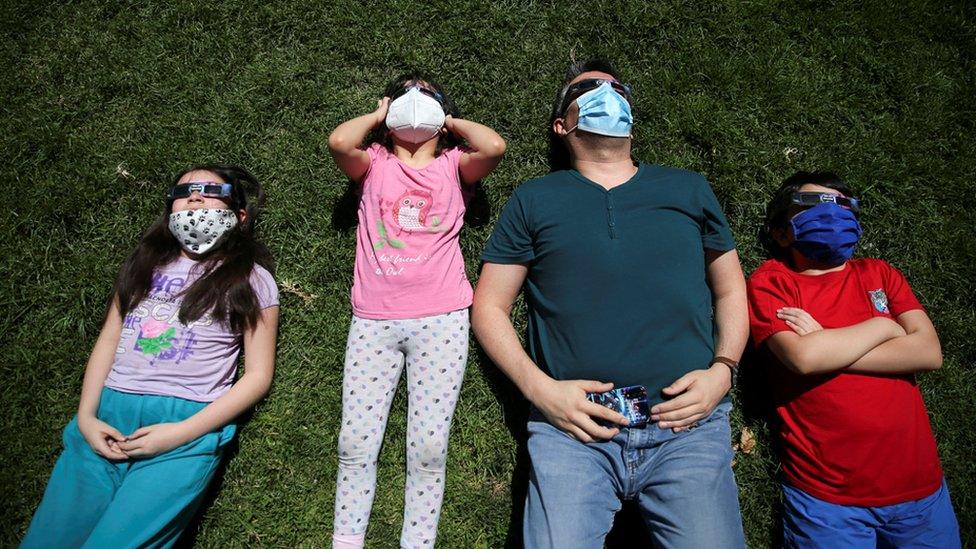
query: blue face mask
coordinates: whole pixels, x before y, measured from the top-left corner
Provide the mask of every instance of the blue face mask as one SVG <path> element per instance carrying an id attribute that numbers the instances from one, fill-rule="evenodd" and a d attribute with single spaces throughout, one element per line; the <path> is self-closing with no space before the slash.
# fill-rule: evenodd
<path id="1" fill-rule="evenodd" d="M 609 83 L 604 83 L 596 88 L 581 95 L 576 100 L 579 110 L 577 126 L 568 131 L 578 129 L 591 133 L 613 137 L 630 137 L 633 120 L 630 105 L 624 97 L 613 89 Z"/>
<path id="2" fill-rule="evenodd" d="M 796 214 L 790 221 L 794 236 L 793 247 L 805 257 L 816 262 L 829 265 L 840 265 L 851 258 L 862 233 L 862 229 L 855 215 L 848 209 L 833 203 L 822 203 Z"/>

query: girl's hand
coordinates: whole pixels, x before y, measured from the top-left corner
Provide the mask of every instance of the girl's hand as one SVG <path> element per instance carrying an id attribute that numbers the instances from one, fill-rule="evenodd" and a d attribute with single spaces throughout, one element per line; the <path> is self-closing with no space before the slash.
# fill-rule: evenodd
<path id="1" fill-rule="evenodd" d="M 374 112 L 375 120 L 374 128 L 385 124 L 385 120 L 389 109 L 390 98 L 385 96 L 377 101 L 377 107 Z"/>
<path id="2" fill-rule="evenodd" d="M 127 437 L 125 441 L 119 443 L 119 447 L 129 458 L 148 458 L 165 452 L 188 442 L 181 423 L 160 423 L 140 428 Z"/>
<path id="3" fill-rule="evenodd" d="M 785 307 L 777 310 L 777 317 L 784 321 L 794 332 L 801 336 L 824 329 L 811 315 L 804 310 L 799 308 Z"/>
<path id="4" fill-rule="evenodd" d="M 107 459 L 114 460 L 125 460 L 129 456 L 118 446 L 125 441 L 126 437 L 113 427 L 93 416 L 85 416 L 79 415 L 77 422 L 79 430 L 94 452 Z"/>
<path id="5" fill-rule="evenodd" d="M 453 131 L 453 124 L 454 120 L 452 115 L 447 114 L 444 121 L 443 125 L 440 131 L 442 135 L 446 135 Z"/>

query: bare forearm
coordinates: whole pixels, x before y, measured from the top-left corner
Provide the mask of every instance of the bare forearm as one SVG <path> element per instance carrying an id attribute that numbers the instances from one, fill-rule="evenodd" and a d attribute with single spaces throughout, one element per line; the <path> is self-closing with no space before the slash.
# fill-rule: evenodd
<path id="1" fill-rule="evenodd" d="M 847 371 L 856 372 L 882 374 L 903 374 L 935 370 L 941 367 L 942 361 L 941 347 L 937 335 L 933 333 L 915 333 L 891 339 L 875 347 L 848 367 Z"/>
<path id="2" fill-rule="evenodd" d="M 87 362 L 84 376 L 78 410 L 78 416 L 96 416 L 104 383 L 113 365 L 115 354 L 121 335 L 122 319 L 114 302 L 104 324 Z"/>
<path id="3" fill-rule="evenodd" d="M 271 375 L 264 372 L 254 372 L 244 374 L 232 387 L 229 391 L 186 420 L 182 422 L 185 434 L 186 441 L 193 440 L 204 434 L 221 428 L 229 423 L 242 413 L 255 405 L 268 393 L 271 383 Z"/>
<path id="4" fill-rule="evenodd" d="M 742 355 L 748 341 L 749 333 L 748 308 L 746 294 L 743 287 L 743 292 L 720 297 L 716 299 L 715 308 L 715 319 L 717 330 L 715 345 L 715 355 L 726 357 L 738 361 Z"/>
<path id="5" fill-rule="evenodd" d="M 341 154 L 346 153 L 360 146 L 372 129 L 378 125 L 379 121 L 376 113 L 372 112 L 352 119 L 342 123 L 330 134 L 328 143 L 330 150 L 333 154 Z"/>
<path id="6" fill-rule="evenodd" d="M 89 359 L 84 376 L 78 410 L 78 416 L 96 416 L 99 405 L 101 393 L 105 381 L 112 366 L 114 353 L 110 354 L 101 352 L 96 348 Z"/>
<path id="7" fill-rule="evenodd" d="M 448 129 L 464 139 L 473 151 L 481 153 L 488 157 L 499 157 L 505 152 L 506 146 L 504 139 L 494 130 L 489 127 L 469 120 L 452 118 L 449 123 Z"/>
<path id="8" fill-rule="evenodd" d="M 473 307 L 472 327 L 482 347 L 493 361 L 513 382 L 528 400 L 533 401 L 535 392 L 539 385 L 552 380 L 532 360 L 524 350 L 512 324 L 508 311 L 495 305 L 477 305 Z"/>
<path id="9" fill-rule="evenodd" d="M 824 373 L 847 368 L 884 342 L 898 336 L 892 328 L 893 322 L 885 318 L 877 317 L 854 325 L 842 328 L 820 330 L 799 337 L 798 345 L 785 357 L 781 356 L 793 369 L 802 374 Z"/>

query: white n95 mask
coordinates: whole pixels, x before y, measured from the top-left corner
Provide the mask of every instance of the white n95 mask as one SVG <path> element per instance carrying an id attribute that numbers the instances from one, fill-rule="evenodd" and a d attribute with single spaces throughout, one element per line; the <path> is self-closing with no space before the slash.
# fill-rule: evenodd
<path id="1" fill-rule="evenodd" d="M 192 209 L 170 213 L 168 227 L 185 251 L 196 254 L 203 254 L 220 244 L 238 223 L 237 215 L 230 209 Z"/>
<path id="2" fill-rule="evenodd" d="M 434 98 L 424 94 L 418 86 L 414 86 L 405 93 L 390 103 L 385 123 L 396 137 L 410 143 L 421 143 L 437 135 L 445 120 L 445 113 L 440 103 Z"/>

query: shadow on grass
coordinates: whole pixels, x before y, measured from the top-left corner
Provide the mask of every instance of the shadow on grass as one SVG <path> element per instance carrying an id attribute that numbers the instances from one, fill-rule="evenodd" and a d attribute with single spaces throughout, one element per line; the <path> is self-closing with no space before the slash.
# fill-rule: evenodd
<path id="1" fill-rule="evenodd" d="M 239 417 L 236 434 L 224 448 L 224 453 L 219 466 L 203 497 L 202 502 L 181 536 L 175 545 L 176 549 L 188 549 L 196 546 L 203 519 L 207 511 L 215 502 L 223 486 L 227 469 L 231 461 L 238 455 L 240 447 L 239 441 L 242 432 L 253 417 L 253 409 L 250 409 Z"/>
<path id="2" fill-rule="evenodd" d="M 505 545 L 506 549 L 518 549 L 523 547 L 522 529 L 524 513 L 524 504 L 528 488 L 530 473 L 530 462 L 527 447 L 527 422 L 529 414 L 529 404 L 512 382 L 497 368 L 477 342 L 475 346 L 482 372 L 492 392 L 502 409 L 504 422 L 517 445 L 516 460 L 510 486 L 511 501 L 509 522 Z M 625 500 L 621 511 L 616 514 L 613 526 L 607 538 L 605 547 L 609 549 L 652 546 L 652 542 L 643 523 L 639 510 L 634 502 Z"/>
<path id="3" fill-rule="evenodd" d="M 760 432 L 759 427 L 765 425 L 771 426 L 776 424 L 775 410 L 766 364 L 769 357 L 765 356 L 766 351 L 757 351 L 752 344 L 748 344 L 741 360 L 736 391 L 736 402 L 739 407 L 744 425 L 751 427 L 755 432 Z M 782 527 L 783 506 L 781 498 L 777 498 L 772 504 L 772 520 L 766 523 L 766 539 L 770 540 L 769 546 L 778 547 L 783 546 Z M 763 443 L 768 445 L 775 455 L 779 455 L 780 449 L 776 435 L 764 437 Z M 778 477 L 778 466 L 773 465 L 768 471 L 770 478 Z"/>

